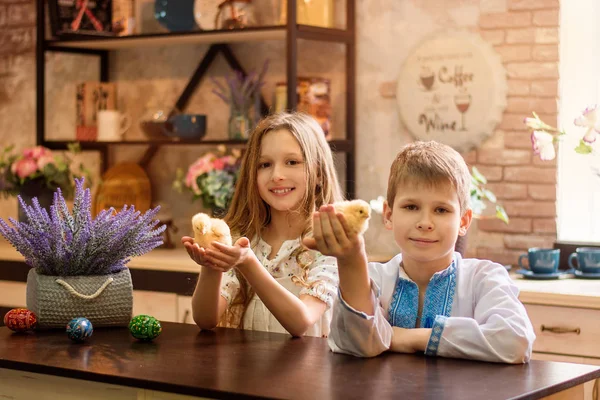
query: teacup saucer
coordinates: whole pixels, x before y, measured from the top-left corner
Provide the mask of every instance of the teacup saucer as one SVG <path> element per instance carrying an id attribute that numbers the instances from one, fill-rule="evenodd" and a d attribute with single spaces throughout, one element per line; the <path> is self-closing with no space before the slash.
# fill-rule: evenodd
<path id="1" fill-rule="evenodd" d="M 545 273 L 541 274 L 533 273 L 531 270 L 520 269 L 516 271 L 516 273 L 522 275 L 525 279 L 544 280 L 558 279 L 562 276 L 573 272 L 569 270 L 567 271 L 559 271 L 552 273 Z"/>
<path id="2" fill-rule="evenodd" d="M 600 279 L 600 273 L 585 273 L 581 271 L 575 269 L 574 274 L 576 278 L 587 279 Z"/>

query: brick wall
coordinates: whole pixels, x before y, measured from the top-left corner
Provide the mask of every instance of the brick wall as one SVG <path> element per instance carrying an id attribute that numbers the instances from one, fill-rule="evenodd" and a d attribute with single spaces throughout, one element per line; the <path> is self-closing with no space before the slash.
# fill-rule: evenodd
<path id="1" fill-rule="evenodd" d="M 489 12 L 482 8 L 479 23 L 479 30 L 484 39 L 491 43 L 501 56 L 508 75 L 508 101 L 504 116 L 495 136 L 501 136 L 504 140 L 493 140 L 491 146 L 484 146 L 464 156 L 469 163 L 478 167 L 490 182 L 490 187 L 505 207 L 511 219 L 509 226 L 496 219 L 477 220 L 476 227 L 478 238 L 469 249 L 469 255 L 515 265 L 519 254 L 529 247 L 551 247 L 556 238 L 556 162 L 542 162 L 532 154 L 530 137 L 523 123 L 523 118 L 535 111 L 547 122 L 554 123 L 557 117 L 559 38 L 559 0 L 486 0 Z"/>
<path id="2" fill-rule="evenodd" d="M 18 64 L 17 57 L 34 57 L 35 43 L 35 25 L 36 17 L 35 2 L 32 0 L 0 0 L 0 105 L 11 100 L 11 97 L 6 91 L 7 86 L 11 86 L 8 81 L 13 76 Z"/>

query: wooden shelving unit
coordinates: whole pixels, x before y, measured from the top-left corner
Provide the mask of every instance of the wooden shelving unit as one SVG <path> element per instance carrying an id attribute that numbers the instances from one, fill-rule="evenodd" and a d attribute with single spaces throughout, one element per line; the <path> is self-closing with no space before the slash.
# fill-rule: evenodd
<path id="1" fill-rule="evenodd" d="M 217 54 L 222 54 L 231 67 L 246 73 L 229 47 L 230 43 L 282 40 L 286 42 L 286 60 L 287 104 L 289 109 L 296 109 L 297 63 L 299 57 L 297 43 L 299 39 L 340 43 L 346 46 L 346 119 L 346 137 L 342 140 L 334 140 L 330 142 L 333 151 L 346 153 L 345 167 L 346 177 L 345 185 L 348 198 L 354 198 L 355 194 L 355 38 L 355 0 L 346 0 L 346 29 L 332 29 L 296 24 L 296 0 L 287 0 L 288 24 L 280 26 L 267 26 L 237 30 L 197 31 L 144 34 L 115 37 L 74 35 L 57 39 L 47 39 L 45 35 L 46 29 L 45 0 L 36 0 L 37 8 L 36 79 L 36 143 L 52 149 L 65 149 L 68 142 L 60 141 L 49 141 L 45 139 L 45 53 L 50 52 L 61 52 L 94 55 L 99 58 L 100 66 L 99 81 L 106 82 L 110 81 L 109 66 L 109 58 L 112 51 L 135 47 L 172 45 L 194 43 L 205 43 L 211 45 L 175 105 L 177 109 L 183 110 L 193 92 Z M 244 141 L 215 140 L 201 141 L 146 141 L 81 142 L 82 149 L 99 151 L 102 155 L 102 168 L 105 169 L 108 163 L 108 146 L 141 145 L 149 145 L 142 162 L 148 162 L 160 146 L 173 145 L 211 145 L 244 146 Z M 268 112 L 264 100 L 261 105 L 263 113 Z"/>

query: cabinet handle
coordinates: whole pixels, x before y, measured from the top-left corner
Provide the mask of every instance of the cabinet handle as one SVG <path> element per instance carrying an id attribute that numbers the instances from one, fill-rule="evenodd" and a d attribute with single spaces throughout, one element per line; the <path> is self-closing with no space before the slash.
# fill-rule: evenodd
<path id="1" fill-rule="evenodd" d="M 571 328 L 557 327 L 546 326 L 542 324 L 541 326 L 541 330 L 542 332 L 547 331 L 554 333 L 560 334 L 567 333 L 576 333 L 578 336 L 581 332 L 581 330 L 579 327 L 575 328 Z"/>
<path id="2" fill-rule="evenodd" d="M 593 400 L 598 400 L 598 382 L 600 378 L 599 378 L 594 381 L 594 383 L 592 392 L 592 396 Z"/>
<path id="3" fill-rule="evenodd" d="M 184 314 L 183 318 L 182 323 L 186 323 L 186 321 L 190 313 L 190 310 L 188 309 L 186 309 L 184 313 Z"/>

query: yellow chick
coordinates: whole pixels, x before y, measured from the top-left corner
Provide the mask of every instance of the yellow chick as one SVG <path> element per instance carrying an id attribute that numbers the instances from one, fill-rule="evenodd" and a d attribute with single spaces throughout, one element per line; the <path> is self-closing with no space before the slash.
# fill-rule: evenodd
<path id="1" fill-rule="evenodd" d="M 194 232 L 194 241 L 201 247 L 206 248 L 210 248 L 213 241 L 216 241 L 231 246 L 232 244 L 232 240 L 230 230 L 227 224 L 223 220 L 209 217 L 207 214 L 202 213 L 198 213 L 192 217 L 192 224 Z"/>
<path id="2" fill-rule="evenodd" d="M 364 200 L 356 199 L 358 200 L 344 201 L 333 203 L 333 205 L 336 211 L 343 214 L 350 228 L 355 232 L 362 235 L 368 228 L 368 224 L 371 214 L 371 209 L 368 203 Z"/>

